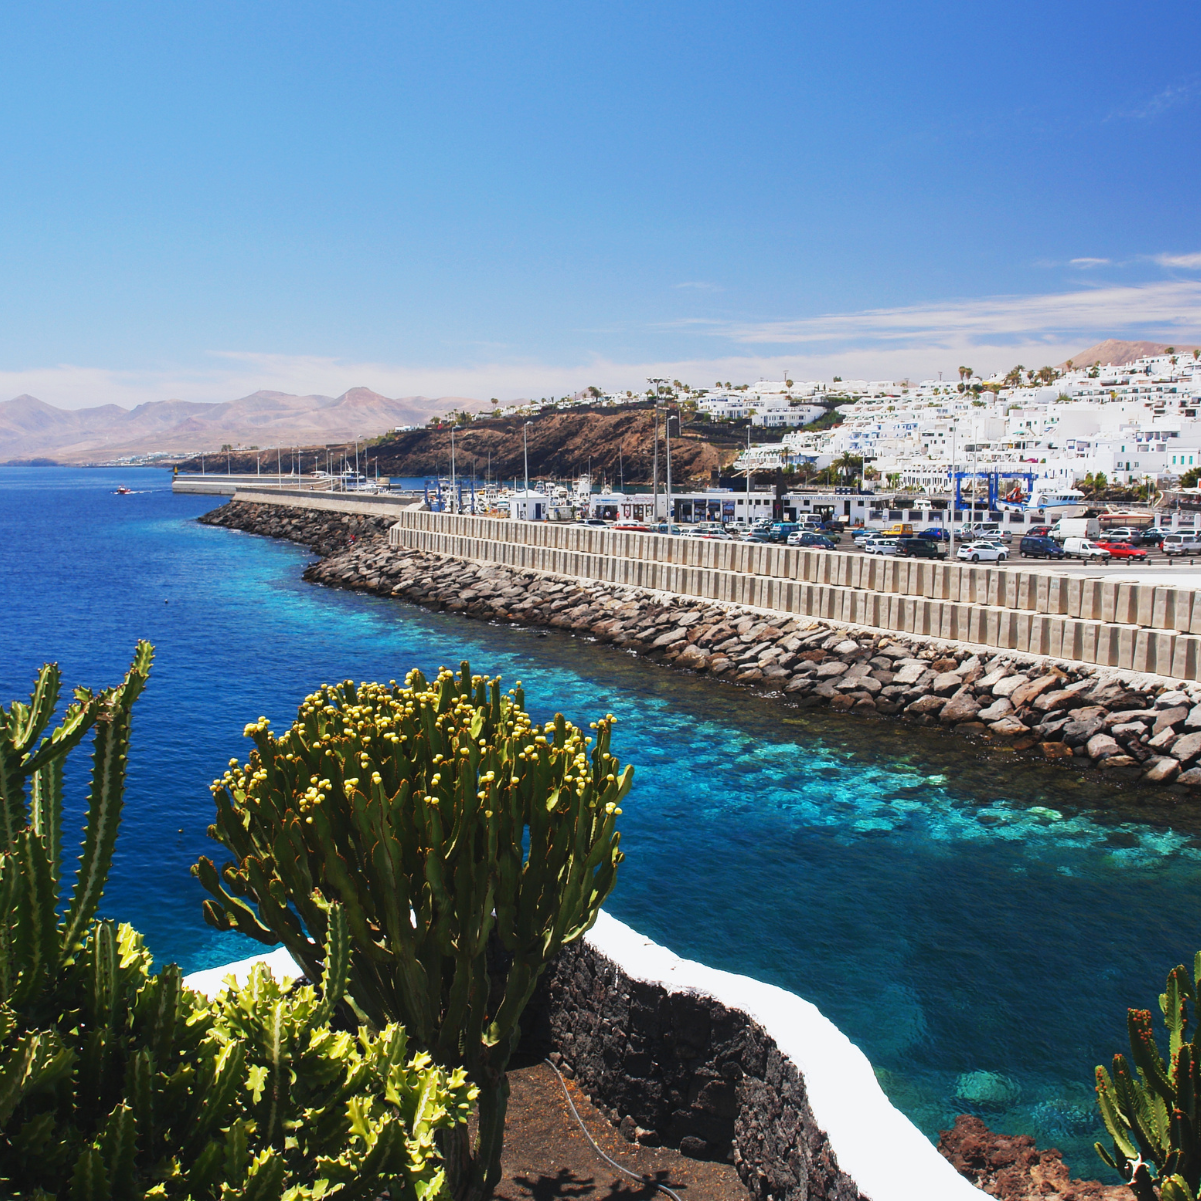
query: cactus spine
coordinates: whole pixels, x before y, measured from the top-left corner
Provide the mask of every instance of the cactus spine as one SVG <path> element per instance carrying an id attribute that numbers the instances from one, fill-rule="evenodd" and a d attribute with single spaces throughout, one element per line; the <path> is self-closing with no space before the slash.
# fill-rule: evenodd
<path id="1" fill-rule="evenodd" d="M 414 670 L 404 685 L 328 685 L 306 698 L 291 729 L 276 739 L 263 718 L 245 728 L 255 746 L 245 767 L 236 764 L 213 786 L 218 818 L 209 833 L 235 857 L 219 871 L 206 857 L 194 869 L 212 898 L 205 903 L 207 918 L 220 929 L 236 929 L 269 944 L 282 941 L 310 975 L 319 973 L 328 905 L 342 904 L 354 947 L 348 1001 L 377 1028 L 394 1019 L 444 1068 L 464 1067 L 479 1090 L 479 1142 L 473 1153 L 460 1126 L 443 1137 L 454 1196 L 471 1201 L 489 1196 L 499 1177 L 508 1086 L 504 1073 L 518 1033 L 518 1021 L 545 966 L 561 947 L 589 929 L 614 884 L 621 856 L 616 821 L 633 777 L 610 753 L 611 716 L 597 722 L 595 745 L 560 715 L 541 729 L 530 722 L 520 685 L 508 695 L 463 663 L 459 675 L 443 670 L 432 684 Z M 508 968 L 489 970 L 489 938 L 499 945 Z"/>
<path id="2" fill-rule="evenodd" d="M 1133 1073 L 1124 1054 L 1114 1055 L 1112 1077 L 1102 1065 L 1096 1068 L 1096 1087 L 1101 1114 L 1112 1141 L 1112 1152 L 1097 1142 L 1096 1149 L 1101 1158 L 1120 1173 L 1140 1201 L 1197 1201 L 1201 1170 L 1201 1048 L 1197 1042 L 1197 1028 L 1189 1038 L 1190 1006 L 1196 1023 L 1201 970 L 1201 951 L 1195 956 L 1192 977 L 1182 964 L 1168 974 L 1165 993 L 1160 995 L 1159 1004 L 1169 1036 L 1169 1055 L 1166 1063 L 1155 1040 L 1151 1011 L 1130 1009 L 1127 1016 Z"/>

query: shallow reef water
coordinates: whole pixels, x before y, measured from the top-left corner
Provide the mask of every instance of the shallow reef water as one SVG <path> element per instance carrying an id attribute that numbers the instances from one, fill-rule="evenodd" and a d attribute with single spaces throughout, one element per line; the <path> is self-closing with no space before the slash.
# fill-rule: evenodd
<path id="1" fill-rule="evenodd" d="M 1125 1047 L 1125 1007 L 1153 1005 L 1169 968 L 1201 948 L 1201 801 L 1101 782 L 933 730 L 793 708 L 555 632 L 492 626 L 369 596 L 320 589 L 302 582 L 303 548 L 197 525 L 193 519 L 221 499 L 172 495 L 166 471 L 1 468 L 0 535 L 6 548 L 5 622 L 0 625 L 0 697 L 25 696 L 38 664 L 56 657 L 68 683 L 106 684 L 118 678 L 139 635 L 158 646 L 153 678 L 136 713 L 126 816 L 105 910 L 142 928 L 155 955 L 196 970 L 251 953 L 255 947 L 203 925 L 199 889 L 187 871 L 198 854 L 219 851 L 205 836 L 212 804 L 207 786 L 233 756 L 245 756 L 244 723 L 263 714 L 283 728 L 303 696 L 324 680 L 402 678 L 408 668 L 459 664 L 525 684 L 529 705 L 540 719 L 560 710 L 579 723 L 616 713 L 615 751 L 637 771 L 623 821 L 624 863 L 610 911 L 679 954 L 784 986 L 813 1001 L 868 1053 L 890 1097 L 932 1138 L 961 1111 L 1062 1149 L 1076 1175 L 1102 1174 L 1090 1142 L 1099 1135 L 1091 1089 L 1093 1067 Z M 68 782 L 79 815 L 86 781 L 78 770 Z"/>

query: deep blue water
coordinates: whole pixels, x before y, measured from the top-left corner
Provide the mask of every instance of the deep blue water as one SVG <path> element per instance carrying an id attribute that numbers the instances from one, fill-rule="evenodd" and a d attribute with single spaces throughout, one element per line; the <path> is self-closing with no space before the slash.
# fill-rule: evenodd
<path id="1" fill-rule="evenodd" d="M 142 929 L 157 957 L 197 969 L 247 954 L 248 944 L 205 927 L 189 866 L 209 844 L 210 780 L 247 749 L 241 728 L 260 714 L 285 727 L 301 697 L 324 680 L 401 677 L 414 664 L 428 671 L 469 657 L 474 669 L 523 680 L 531 708 L 543 719 L 559 709 L 581 724 L 608 710 L 619 715 L 614 750 L 637 769 L 622 828 L 626 858 L 610 911 L 683 955 L 779 984 L 812 1000 L 868 1052 L 893 1100 L 931 1135 L 968 1107 L 956 1095 L 967 1073 L 988 1072 L 997 1101 L 976 1110 L 995 1126 L 1063 1147 L 1075 1171 L 1094 1175 L 1091 1069 L 1124 1045 L 1125 1007 L 1153 1003 L 1168 969 L 1201 946 L 1201 838 L 1172 803 L 968 748 L 961 740 L 889 724 L 798 713 L 728 687 L 681 676 L 589 642 L 438 615 L 392 601 L 316 588 L 301 581 L 304 550 L 195 523 L 219 499 L 171 495 L 166 471 L 0 468 L 0 541 L 4 557 L 0 697 L 25 696 L 38 664 L 55 657 L 68 682 L 103 686 L 119 678 L 140 635 L 158 646 L 152 679 L 136 713 L 125 821 L 105 909 Z M 71 779 L 80 814 L 85 779 Z M 139 490 L 134 496 L 112 495 L 122 481 Z"/>

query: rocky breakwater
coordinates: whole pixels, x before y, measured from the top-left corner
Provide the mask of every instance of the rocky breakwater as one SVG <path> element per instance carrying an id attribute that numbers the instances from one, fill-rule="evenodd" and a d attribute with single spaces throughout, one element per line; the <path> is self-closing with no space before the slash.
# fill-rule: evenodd
<path id="1" fill-rule="evenodd" d="M 551 627 L 613 645 L 674 667 L 772 694 L 799 707 L 827 706 L 835 711 L 886 716 L 946 729 L 1068 765 L 1190 790 L 1201 788 L 1201 685 L 1001 651 L 990 651 L 625 587 L 387 546 L 385 520 L 233 502 L 202 521 L 303 542 L 328 557 L 306 569 L 305 578 L 325 585 L 369 591 L 480 619 Z"/>

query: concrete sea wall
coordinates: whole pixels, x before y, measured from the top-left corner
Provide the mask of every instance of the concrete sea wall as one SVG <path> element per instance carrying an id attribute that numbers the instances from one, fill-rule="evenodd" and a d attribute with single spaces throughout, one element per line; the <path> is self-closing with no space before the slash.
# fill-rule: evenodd
<path id="1" fill-rule="evenodd" d="M 807 707 L 821 705 L 853 714 L 893 716 L 1065 764 L 1190 791 L 1201 788 L 1201 686 L 1189 681 L 1105 668 L 1083 662 L 903 634 L 527 569 L 515 569 L 482 559 L 464 560 L 396 545 L 391 517 L 236 501 L 202 518 L 205 522 L 304 542 L 326 557 L 304 573 L 313 582 L 391 596 L 480 619 L 548 626 L 614 645 L 667 665 L 778 696 L 782 702 Z"/>
<path id="2" fill-rule="evenodd" d="M 1191 588 L 1056 574 L 1053 570 L 907 559 L 738 542 L 695 540 L 590 527 L 502 521 L 405 509 L 391 535 L 393 545 L 443 555 L 748 606 L 924 637 L 966 642 L 1032 655 L 1058 657 L 1114 668 L 1196 681 L 1201 670 L 1201 594 Z"/>

